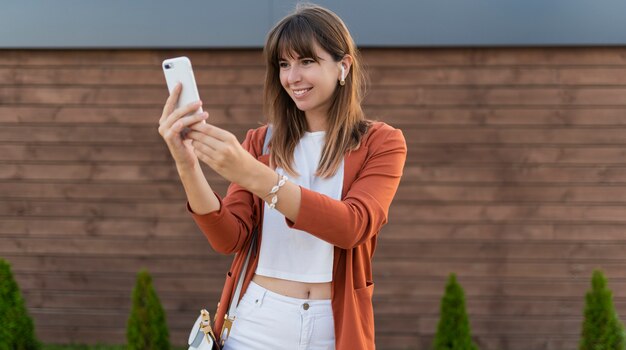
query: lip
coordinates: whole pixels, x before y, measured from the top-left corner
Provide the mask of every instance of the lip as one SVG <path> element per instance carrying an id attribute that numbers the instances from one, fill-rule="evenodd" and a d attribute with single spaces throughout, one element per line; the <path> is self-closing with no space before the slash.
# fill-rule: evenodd
<path id="1" fill-rule="evenodd" d="M 291 89 L 292 93 L 292 95 L 295 97 L 293 98 L 300 99 L 306 97 L 313 88 L 311 87 L 307 87 L 309 88 L 305 88 Z M 296 91 L 304 91 L 302 90 L 306 90 L 305 92 L 300 94 L 296 93 Z"/>

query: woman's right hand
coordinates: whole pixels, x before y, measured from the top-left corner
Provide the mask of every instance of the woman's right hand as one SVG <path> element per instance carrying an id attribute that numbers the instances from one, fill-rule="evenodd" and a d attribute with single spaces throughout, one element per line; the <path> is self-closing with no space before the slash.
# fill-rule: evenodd
<path id="1" fill-rule="evenodd" d="M 198 159 L 193 150 L 190 139 L 185 139 L 183 131 L 188 127 L 194 124 L 202 121 L 208 118 L 208 113 L 204 112 L 199 114 L 189 115 L 202 106 L 202 102 L 198 101 L 188 105 L 175 109 L 178 100 L 183 86 L 179 83 L 174 89 L 165 104 L 162 115 L 159 121 L 159 126 L 158 131 L 165 141 L 176 163 L 177 167 L 195 167 L 198 163 Z"/>

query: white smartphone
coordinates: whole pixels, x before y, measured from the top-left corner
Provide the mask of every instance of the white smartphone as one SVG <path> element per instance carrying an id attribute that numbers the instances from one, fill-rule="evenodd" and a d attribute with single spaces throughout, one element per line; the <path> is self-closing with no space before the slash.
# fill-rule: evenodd
<path id="1" fill-rule="evenodd" d="M 162 66 L 169 92 L 171 94 L 177 83 L 182 83 L 182 90 L 176 108 L 182 107 L 194 102 L 200 100 L 199 94 L 191 64 L 189 58 L 183 56 L 164 60 Z M 190 115 L 202 113 L 203 111 L 201 107 Z"/>

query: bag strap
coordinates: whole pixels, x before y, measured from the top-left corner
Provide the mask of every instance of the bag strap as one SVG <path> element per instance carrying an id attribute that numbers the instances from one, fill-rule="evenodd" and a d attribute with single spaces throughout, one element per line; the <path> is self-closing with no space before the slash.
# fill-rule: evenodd
<path id="1" fill-rule="evenodd" d="M 253 230 L 252 235 L 253 235 L 251 244 L 248 250 L 246 258 L 242 269 L 238 279 L 238 283 L 234 294 L 229 307 L 228 314 L 231 319 L 235 317 L 241 291 L 243 285 L 243 281 L 245 277 L 245 273 L 247 269 L 251 253 L 256 244 L 258 229 L 255 227 Z M 272 127 L 268 124 L 265 137 L 263 148 L 263 154 L 269 154 L 269 142 L 271 138 L 272 134 Z"/>

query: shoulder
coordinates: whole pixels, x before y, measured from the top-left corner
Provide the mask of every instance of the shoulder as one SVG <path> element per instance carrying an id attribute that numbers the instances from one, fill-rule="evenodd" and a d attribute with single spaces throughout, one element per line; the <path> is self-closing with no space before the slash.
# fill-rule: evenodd
<path id="1" fill-rule="evenodd" d="M 393 148 L 400 147 L 406 149 L 406 142 L 402 131 L 391 126 L 383 122 L 377 121 L 371 121 L 367 132 L 365 135 L 363 142 L 369 148 L 389 147 Z"/>

